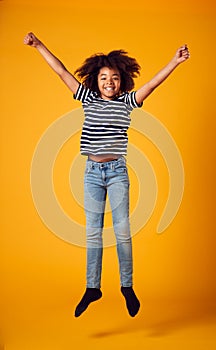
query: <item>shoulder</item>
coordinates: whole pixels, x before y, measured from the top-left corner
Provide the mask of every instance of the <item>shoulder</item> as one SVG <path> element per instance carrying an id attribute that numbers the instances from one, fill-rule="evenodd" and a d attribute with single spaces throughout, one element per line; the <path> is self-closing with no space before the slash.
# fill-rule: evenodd
<path id="1" fill-rule="evenodd" d="M 126 92 L 122 93 L 120 96 L 118 96 L 117 100 L 121 101 L 125 103 L 131 107 L 132 108 L 137 108 L 142 106 L 142 104 L 138 104 L 136 100 L 136 91 L 132 91 L 130 92 Z"/>
<path id="2" fill-rule="evenodd" d="M 74 99 L 78 100 L 82 102 L 87 102 L 85 101 L 89 100 L 89 102 L 93 99 L 97 98 L 97 93 L 94 91 L 93 91 L 86 87 L 81 83 L 80 83 L 78 88 L 75 94 L 73 95 Z"/>

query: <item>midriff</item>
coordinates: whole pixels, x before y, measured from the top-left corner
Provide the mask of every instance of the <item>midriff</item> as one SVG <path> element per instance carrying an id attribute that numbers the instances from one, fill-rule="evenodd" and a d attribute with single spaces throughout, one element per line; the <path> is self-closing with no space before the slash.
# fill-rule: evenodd
<path id="1" fill-rule="evenodd" d="M 95 155 L 89 154 L 88 157 L 89 160 L 97 162 L 106 162 L 118 159 L 120 157 L 117 155 Z"/>

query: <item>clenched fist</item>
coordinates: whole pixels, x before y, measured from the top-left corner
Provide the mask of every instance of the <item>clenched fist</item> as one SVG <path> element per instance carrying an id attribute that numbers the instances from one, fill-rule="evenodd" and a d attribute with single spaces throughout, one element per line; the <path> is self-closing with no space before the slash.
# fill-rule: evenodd
<path id="1" fill-rule="evenodd" d="M 24 38 L 24 44 L 34 47 L 37 47 L 41 43 L 39 39 L 31 32 L 27 34 Z"/>

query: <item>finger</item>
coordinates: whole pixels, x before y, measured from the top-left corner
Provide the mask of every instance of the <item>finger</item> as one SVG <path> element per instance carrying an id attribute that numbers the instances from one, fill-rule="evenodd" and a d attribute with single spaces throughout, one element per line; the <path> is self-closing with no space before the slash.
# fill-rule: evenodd
<path id="1" fill-rule="evenodd" d="M 184 51 L 188 51 L 188 49 L 187 44 L 184 45 L 179 48 L 180 53 L 181 52 Z"/>
<path id="2" fill-rule="evenodd" d="M 190 55 L 190 53 L 188 49 L 186 49 L 182 51 L 182 54 L 188 56 L 186 55 Z"/>
<path id="3" fill-rule="evenodd" d="M 29 40 L 28 36 L 27 38 L 26 36 L 24 39 L 24 44 L 28 44 Z"/>
<path id="4" fill-rule="evenodd" d="M 33 44 L 33 40 L 28 34 L 24 39 L 24 44 L 28 45 L 32 45 Z"/>
<path id="5" fill-rule="evenodd" d="M 180 50 L 180 55 L 185 58 L 188 58 L 190 55 L 189 51 L 187 47 L 185 47 Z"/>
<path id="6" fill-rule="evenodd" d="M 188 60 L 186 59 L 190 58 L 190 56 L 189 52 L 187 53 L 182 54 L 181 58 L 184 60 Z"/>

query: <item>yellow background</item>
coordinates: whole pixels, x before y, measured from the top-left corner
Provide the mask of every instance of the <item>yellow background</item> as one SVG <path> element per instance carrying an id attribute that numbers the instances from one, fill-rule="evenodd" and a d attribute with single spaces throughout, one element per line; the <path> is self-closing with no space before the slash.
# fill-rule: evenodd
<path id="1" fill-rule="evenodd" d="M 48 350 L 84 348 L 93 349 L 183 349 L 215 349 L 214 333 L 216 282 L 215 277 L 216 261 L 215 248 L 216 240 L 214 219 L 215 215 L 215 65 L 215 2 L 210 0 L 148 1 L 104 1 L 35 0 L 31 1 L 1 0 L 0 5 L 1 97 L 1 276 L 2 343 L 7 350 Z M 177 144 L 183 159 L 186 177 L 184 197 L 178 215 L 162 236 L 155 233 L 167 194 L 168 182 L 163 161 L 151 144 L 140 139 L 140 148 L 151 160 L 157 174 L 159 193 L 156 209 L 148 223 L 133 239 L 134 255 L 134 275 L 135 289 L 142 303 L 141 311 L 135 319 L 129 319 L 119 288 L 118 264 L 114 247 L 105 249 L 102 281 L 104 297 L 101 301 L 92 306 L 78 319 L 74 319 L 73 311 L 85 288 L 85 249 L 71 245 L 56 237 L 41 221 L 32 202 L 30 183 L 30 169 L 32 156 L 38 140 L 51 123 L 67 112 L 80 106 L 35 50 L 23 45 L 23 36 L 32 30 L 64 63 L 72 72 L 90 55 L 96 52 L 108 52 L 114 49 L 125 48 L 131 56 L 136 57 L 142 68 L 141 76 L 136 82 L 137 88 L 153 76 L 172 56 L 180 45 L 187 43 L 191 53 L 191 59 L 179 67 L 167 81 L 147 99 L 143 108 L 159 119 L 167 128 Z M 80 220 L 84 220 L 83 214 L 69 208 L 70 195 L 65 184 L 66 174 L 59 166 L 70 159 L 70 153 L 66 150 L 56 169 L 56 190 L 64 207 Z M 139 144 L 139 136 L 131 131 L 130 140 Z M 132 206 L 135 199 L 136 191 L 132 195 Z"/>

